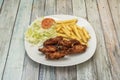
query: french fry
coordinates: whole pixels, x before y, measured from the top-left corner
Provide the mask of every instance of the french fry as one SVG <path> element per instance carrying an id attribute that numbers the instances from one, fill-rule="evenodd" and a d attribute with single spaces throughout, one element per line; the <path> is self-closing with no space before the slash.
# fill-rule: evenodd
<path id="1" fill-rule="evenodd" d="M 81 38 L 81 34 L 80 36 L 77 28 L 75 24 L 74 26 L 74 32 L 77 36 L 80 40 Z"/>
<path id="2" fill-rule="evenodd" d="M 71 37 L 74 39 L 78 39 L 74 33 L 72 31 L 71 33 Z"/>
<path id="3" fill-rule="evenodd" d="M 64 32 L 61 28 L 61 30 L 56 33 L 60 33 L 64 34 Z"/>
<path id="4" fill-rule="evenodd" d="M 61 24 L 70 23 L 74 22 L 75 24 L 77 21 L 77 19 L 72 19 L 70 20 L 66 20 L 60 21 L 56 21 L 57 24 Z"/>
<path id="5" fill-rule="evenodd" d="M 89 39 L 90 37 L 87 31 L 83 26 L 82 28 L 83 32 L 86 38 Z"/>
<path id="6" fill-rule="evenodd" d="M 62 36 L 66 38 L 69 37 L 67 35 L 63 34 L 57 33 L 58 36 Z"/>
<path id="7" fill-rule="evenodd" d="M 84 35 L 83 34 L 82 30 L 79 30 L 79 34 L 80 34 L 84 42 L 86 43 L 87 41 Z"/>
<path id="8" fill-rule="evenodd" d="M 62 36 L 66 39 L 74 39 L 78 40 L 81 44 L 86 45 L 88 45 L 88 41 L 90 38 L 90 36 L 86 29 L 83 27 L 79 27 L 81 26 L 76 25 L 77 20 L 75 19 L 73 19 L 71 20 L 58 21 L 57 23 L 57 27 L 55 28 L 58 36 Z"/>
<path id="9" fill-rule="evenodd" d="M 74 25 L 78 22 L 71 22 L 69 23 L 64 23 L 67 25 Z"/>
<path id="10" fill-rule="evenodd" d="M 62 29 L 64 29 L 64 31 L 70 34 L 70 30 L 68 29 L 69 28 L 64 25 Z"/>
<path id="11" fill-rule="evenodd" d="M 87 40 L 90 39 L 85 36 L 89 34 L 86 32 L 86 34 L 84 34 L 83 27 L 82 28 L 78 26 L 76 27 L 82 32 L 79 32 L 79 36 L 80 35 L 84 37 L 83 40 L 84 42 L 89 41 Z M 85 29 L 85 28 L 84 27 L 84 29 Z"/>
<path id="12" fill-rule="evenodd" d="M 70 31 L 73 30 L 69 27 L 71 26 L 66 25 L 65 27 Z"/>
<path id="13" fill-rule="evenodd" d="M 81 38 L 80 40 L 79 40 L 81 44 L 85 45 L 87 44 L 83 42 Z"/>
<path id="14" fill-rule="evenodd" d="M 68 31 L 64 29 L 66 28 L 62 29 L 64 33 L 68 36 L 70 36 L 70 35 L 69 31 Z"/>
<path id="15" fill-rule="evenodd" d="M 58 31 L 62 28 L 60 26 L 57 26 L 56 31 Z"/>

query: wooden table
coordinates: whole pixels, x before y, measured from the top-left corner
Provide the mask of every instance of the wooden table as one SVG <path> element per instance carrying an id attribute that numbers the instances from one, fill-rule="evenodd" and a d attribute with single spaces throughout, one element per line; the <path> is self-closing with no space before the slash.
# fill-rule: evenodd
<path id="1" fill-rule="evenodd" d="M 120 0 L 0 0 L 0 80 L 120 80 Z M 39 64 L 31 60 L 27 55 L 25 51 L 24 44 L 24 33 L 26 30 L 28 25 L 37 17 L 39 17 L 48 15 L 52 15 L 54 14 L 65 14 L 74 15 L 85 18 L 86 19 L 90 22 L 94 29 L 96 33 L 97 39 L 97 48 L 95 53 L 93 57 L 89 60 L 81 64 L 69 67 L 51 67 Z"/>

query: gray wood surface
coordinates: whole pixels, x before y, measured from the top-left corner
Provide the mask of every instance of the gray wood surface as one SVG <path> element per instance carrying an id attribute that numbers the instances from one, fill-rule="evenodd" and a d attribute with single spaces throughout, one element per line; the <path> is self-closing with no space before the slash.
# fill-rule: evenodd
<path id="1" fill-rule="evenodd" d="M 101 26 L 102 26 L 100 19 L 99 12 L 98 8 L 97 10 L 97 5 L 98 3 L 94 0 L 93 1 L 92 0 L 86 1 L 87 10 L 88 14 L 88 21 L 90 21 L 90 22 L 93 26 L 96 32 L 97 38 L 97 45 L 98 43 L 95 55 L 93 57 L 93 63 L 94 61 L 93 66 L 94 64 L 93 68 L 94 67 L 93 69 L 95 70 L 94 73 L 95 80 L 99 79 L 102 80 L 111 80 L 111 75 L 110 71 L 111 71 L 109 68 L 109 64 L 110 66 L 109 62 L 106 49 L 105 47 L 104 36 L 103 31 Z M 94 15 L 94 16 L 91 15 L 95 14 Z"/>
<path id="2" fill-rule="evenodd" d="M 118 57 L 120 53 L 120 48 L 118 40 L 115 29 L 115 26 L 112 19 L 111 13 L 109 7 L 109 6 L 106 0 L 104 0 L 104 2 L 103 4 L 103 0 L 98 0 L 99 5 L 98 3 L 98 5 L 101 17 L 101 21 L 103 26 L 102 25 L 103 29 L 105 38 L 106 46 L 109 58 L 110 58 L 109 66 L 111 67 L 111 74 L 113 78 L 113 79 L 118 80 L 120 80 L 117 78 L 120 78 L 120 66 L 119 62 L 120 58 L 118 58 Z M 111 33 L 113 34 L 110 34 Z"/>
<path id="3" fill-rule="evenodd" d="M 17 14 L 15 23 L 13 31 L 13 35 L 12 35 L 10 47 L 6 64 L 4 73 L 3 80 L 21 80 L 23 70 L 23 66 L 25 54 L 25 49 L 23 45 L 24 45 L 24 31 L 25 31 L 27 26 L 28 26 L 30 20 L 31 10 L 32 0 L 21 0 L 20 3 Z"/>
<path id="4" fill-rule="evenodd" d="M 120 80 L 120 33 L 119 35 L 120 29 L 120 0 L 0 0 L 0 80 Z M 24 33 L 26 30 L 28 25 L 38 17 L 49 15 L 53 15 L 55 14 L 65 14 L 78 16 L 84 18 L 90 22 L 94 29 L 96 34 L 97 40 L 97 48 L 93 57 L 84 63 L 73 66 L 67 67 L 52 67 L 39 64 L 31 60 L 27 55 L 24 46 Z"/>
<path id="5" fill-rule="evenodd" d="M 5 0 L 0 0 L 0 13 L 3 5 L 4 1 Z"/>
<path id="6" fill-rule="evenodd" d="M 2 79 L 2 75 L 3 76 L 6 63 L 7 58 L 9 54 L 9 48 L 11 41 L 11 40 L 13 29 L 15 22 L 17 12 L 19 4 L 20 3 L 19 0 L 7 0 L 9 1 L 5 0 L 1 10 L 0 17 L 0 79 Z M 12 4 L 9 4 L 10 3 Z"/>

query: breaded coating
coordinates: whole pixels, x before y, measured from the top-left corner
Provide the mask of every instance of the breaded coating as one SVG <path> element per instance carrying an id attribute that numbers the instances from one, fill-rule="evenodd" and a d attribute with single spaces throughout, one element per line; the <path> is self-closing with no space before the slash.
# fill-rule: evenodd
<path id="1" fill-rule="evenodd" d="M 85 51 L 87 47 L 86 45 L 80 45 L 82 44 L 78 45 L 75 45 L 71 48 L 68 49 L 69 54 L 72 54 L 85 52 Z"/>
<path id="2" fill-rule="evenodd" d="M 46 53 L 46 58 L 49 59 L 58 59 L 63 57 L 67 54 L 60 52 L 56 52 L 52 53 Z"/>
<path id="3" fill-rule="evenodd" d="M 46 46 L 42 48 L 39 48 L 39 51 L 44 52 L 42 53 L 53 52 L 57 51 L 57 48 L 55 46 L 49 45 L 50 46 Z"/>
<path id="4" fill-rule="evenodd" d="M 85 52 L 87 47 L 86 45 L 79 44 L 81 43 L 77 40 L 76 39 L 64 40 L 63 37 L 59 36 L 58 36 L 54 38 L 51 38 L 45 41 L 43 45 L 44 47 L 39 49 L 39 51 L 43 52 L 45 55 L 47 59 L 53 59 L 51 60 L 56 59 L 58 59 L 64 57 L 66 55 L 74 54 L 78 53 L 76 54 L 80 53 Z"/>
<path id="5" fill-rule="evenodd" d="M 60 41 L 64 38 L 60 36 L 58 36 L 54 38 L 51 38 L 47 40 L 42 44 L 45 46 L 50 45 L 54 45 L 58 43 L 58 41 Z"/>

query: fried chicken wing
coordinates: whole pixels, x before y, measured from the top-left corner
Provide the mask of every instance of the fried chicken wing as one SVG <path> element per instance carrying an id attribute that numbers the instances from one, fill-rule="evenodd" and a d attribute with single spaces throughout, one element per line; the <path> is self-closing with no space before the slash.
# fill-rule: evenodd
<path id="1" fill-rule="evenodd" d="M 50 52 L 54 52 L 58 49 L 54 46 L 46 46 L 44 47 L 39 49 L 39 51 L 40 51 L 44 53 Z"/>
<path id="2" fill-rule="evenodd" d="M 72 54 L 81 53 L 85 51 L 86 51 L 87 46 L 85 45 L 79 44 L 81 43 L 77 40 L 76 39 L 64 40 L 63 37 L 59 36 L 58 36 L 54 38 L 51 38 L 45 41 L 43 45 L 43 48 L 40 48 L 39 51 L 43 52 L 45 55 L 47 59 L 51 59 L 52 60 L 61 58 L 65 56 L 66 55 Z"/>
<path id="3" fill-rule="evenodd" d="M 62 52 L 55 52 L 53 53 L 46 53 L 46 58 L 49 59 L 53 59 L 51 60 L 55 59 L 58 59 L 64 57 L 66 54 Z"/>
<path id="4" fill-rule="evenodd" d="M 82 44 L 78 45 L 74 45 L 72 48 L 68 48 L 70 49 L 68 50 L 69 54 L 81 53 L 85 51 L 87 47 L 86 45 L 80 45 Z"/>
<path id="5" fill-rule="evenodd" d="M 72 46 L 77 45 L 81 44 L 80 43 L 79 41 L 75 39 L 71 39 L 70 42 L 71 40 Z"/>
<path id="6" fill-rule="evenodd" d="M 70 39 L 72 40 L 62 40 L 58 42 L 58 46 L 59 45 L 70 48 L 71 47 L 75 45 L 77 45 L 81 43 L 79 41 L 75 39 Z"/>
<path id="7" fill-rule="evenodd" d="M 57 46 L 57 50 L 60 51 L 64 50 L 68 50 L 68 47 L 64 46 Z"/>
<path id="8" fill-rule="evenodd" d="M 58 36 L 54 38 L 51 38 L 47 40 L 42 44 L 45 46 L 50 45 L 54 45 L 58 43 L 58 41 L 60 41 L 64 38 L 60 36 Z"/>
<path id="9" fill-rule="evenodd" d="M 71 43 L 72 45 L 71 41 L 66 40 L 62 40 L 58 42 L 58 46 L 59 45 L 66 47 L 71 47 Z"/>

